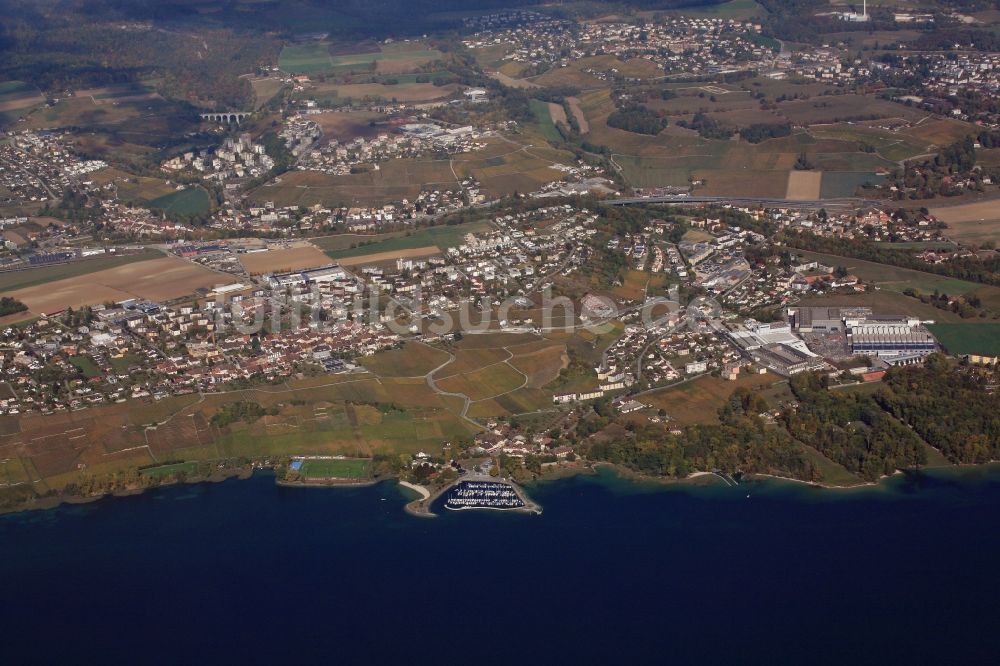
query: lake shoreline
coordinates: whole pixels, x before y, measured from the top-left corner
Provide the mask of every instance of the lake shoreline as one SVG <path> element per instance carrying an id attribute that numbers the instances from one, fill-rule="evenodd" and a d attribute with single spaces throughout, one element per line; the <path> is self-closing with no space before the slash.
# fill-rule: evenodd
<path id="1" fill-rule="evenodd" d="M 642 473 L 617 464 L 601 461 L 555 468 L 525 483 L 509 480 L 490 480 L 512 485 L 526 506 L 502 510 L 519 513 L 541 514 L 541 507 L 530 498 L 526 486 L 551 483 L 579 476 L 591 476 L 599 474 L 601 469 L 608 469 L 616 476 L 631 483 L 661 487 L 685 487 L 695 489 L 702 487 L 717 487 L 726 481 L 718 474 L 704 471 L 694 472 L 683 478 L 658 477 Z M 36 497 L 18 506 L 0 508 L 0 516 L 12 514 L 52 510 L 64 505 L 83 505 L 96 503 L 106 498 L 137 496 L 151 490 L 181 485 L 196 485 L 204 483 L 219 483 L 230 479 L 247 480 L 258 470 L 274 471 L 273 467 L 253 466 L 244 468 L 221 470 L 210 475 L 168 481 L 149 486 L 124 488 L 92 495 L 73 495 Z M 287 488 L 355 488 L 372 486 L 394 479 L 398 485 L 416 492 L 420 497 L 407 502 L 402 509 L 409 515 L 421 518 L 433 518 L 438 516 L 430 508 L 442 495 L 459 483 L 468 479 L 460 477 L 443 486 L 431 489 L 404 481 L 398 477 L 388 476 L 365 480 L 341 480 L 329 479 L 306 482 L 288 482 L 275 478 L 275 485 Z M 897 470 L 894 474 L 882 477 L 876 482 L 867 482 L 845 486 L 762 473 L 746 473 L 740 478 L 748 480 L 767 480 L 834 491 L 847 491 L 879 488 L 888 480 L 913 471 L 957 471 L 987 468 L 1000 462 L 991 461 L 987 463 L 932 466 L 925 466 L 918 469 Z M 469 507 L 485 509 L 490 507 Z"/>

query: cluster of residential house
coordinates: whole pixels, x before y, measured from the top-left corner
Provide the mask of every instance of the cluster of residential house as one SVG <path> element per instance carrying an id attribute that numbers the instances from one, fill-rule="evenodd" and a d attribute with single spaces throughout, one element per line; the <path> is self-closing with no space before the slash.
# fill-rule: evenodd
<path id="1" fill-rule="evenodd" d="M 877 79 L 896 80 L 920 67 L 921 75 L 918 87 L 899 97 L 899 100 L 938 114 L 947 115 L 963 120 L 971 120 L 995 126 L 1000 122 L 1000 116 L 993 105 L 968 106 L 963 100 L 977 98 L 994 101 L 1000 92 L 1000 53 L 958 49 L 952 52 L 938 52 L 903 55 L 894 62 L 871 62 L 872 77 Z"/>
<path id="2" fill-rule="evenodd" d="M 103 162 L 81 159 L 67 146 L 64 135 L 57 133 L 25 131 L 9 134 L 6 142 L 0 144 L 0 193 L 0 203 L 54 202 L 58 200 L 80 178 L 107 165 Z"/>
<path id="3" fill-rule="evenodd" d="M 289 282 L 287 294 L 278 300 L 270 290 L 237 284 L 196 302 L 172 306 L 137 300 L 96 305 L 76 313 L 69 311 L 46 316 L 23 327 L 0 330 L 0 376 L 4 390 L 0 392 L 0 413 L 48 412 L 79 409 L 95 404 L 212 390 L 241 381 L 272 381 L 305 372 L 347 372 L 355 368 L 349 360 L 394 346 L 399 338 L 379 323 L 348 319 L 343 302 L 360 289 L 355 279 L 337 270 L 326 276 L 306 273 Z M 316 307 L 327 312 L 322 324 L 311 316 Z"/>
<path id="4" fill-rule="evenodd" d="M 474 455 L 505 456 L 524 459 L 528 456 L 536 456 L 547 457 L 554 462 L 567 459 L 573 452 L 573 447 L 563 443 L 556 443 L 546 435 L 540 434 L 532 436 L 509 429 L 502 424 L 476 436 L 473 447 L 469 452 Z"/>
<path id="5" fill-rule="evenodd" d="M 566 22 L 546 22 L 522 24 L 483 31 L 466 38 L 463 43 L 472 50 L 503 45 L 510 49 L 503 59 L 537 67 L 565 67 L 577 60 L 593 56 L 614 55 L 623 60 L 642 58 L 648 60 L 664 73 L 682 73 L 686 75 L 720 74 L 761 67 L 774 59 L 774 50 L 754 37 L 760 33 L 760 25 L 752 22 L 718 18 L 671 17 L 638 25 L 626 23 L 603 22 L 574 24 Z M 588 68 L 589 73 L 601 79 L 624 80 L 630 78 L 613 68 Z"/>

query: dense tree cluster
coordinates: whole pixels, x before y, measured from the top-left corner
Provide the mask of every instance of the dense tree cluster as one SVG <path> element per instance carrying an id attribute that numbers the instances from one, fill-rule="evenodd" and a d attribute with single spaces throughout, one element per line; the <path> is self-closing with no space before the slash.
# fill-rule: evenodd
<path id="1" fill-rule="evenodd" d="M 898 469 L 926 464 L 927 452 L 919 437 L 883 410 L 872 396 L 855 392 L 841 391 L 833 394 L 827 388 L 827 376 L 819 373 L 802 373 L 791 378 L 790 385 L 800 404 L 794 409 L 786 409 L 782 414 L 782 420 L 792 436 L 816 449 L 825 456 L 866 480 L 873 481 Z"/>
<path id="2" fill-rule="evenodd" d="M 931 354 L 924 366 L 897 367 L 890 370 L 883 387 L 873 394 L 849 390 L 829 390 L 829 377 L 822 373 L 804 373 L 791 377 L 790 386 L 797 402 L 781 411 L 777 424 L 766 421 L 767 402 L 759 393 L 739 387 L 719 410 L 719 425 L 686 426 L 680 434 L 668 434 L 656 426 L 627 426 L 627 435 L 593 439 L 585 449 L 588 459 L 613 463 L 646 474 L 681 478 L 695 471 L 721 471 L 727 473 L 764 473 L 821 482 L 823 473 L 808 459 L 801 445 L 806 444 L 866 481 L 874 481 L 895 471 L 925 465 L 932 445 L 954 463 L 983 463 L 1000 457 L 1000 396 L 986 389 L 997 378 L 991 369 L 956 366 L 944 356 Z M 583 437 L 603 429 L 611 415 L 594 419 L 595 426 L 578 431 Z"/>
<path id="3" fill-rule="evenodd" d="M 723 125 L 713 118 L 702 112 L 697 112 L 690 121 L 678 121 L 678 126 L 696 130 L 702 137 L 712 139 L 726 140 L 732 137 L 735 132 L 734 128 Z"/>
<path id="4" fill-rule="evenodd" d="M 224 405 L 217 413 L 212 416 L 211 421 L 212 425 L 222 428 L 237 422 L 253 423 L 264 416 L 271 414 L 277 414 L 277 408 L 266 409 L 257 403 L 249 401 L 239 401 Z"/>
<path id="5" fill-rule="evenodd" d="M 88 20 L 74 20 L 72 15 L 9 24 L 5 48 L 1 54 L 3 77 L 28 81 L 48 91 L 155 80 L 157 90 L 165 97 L 223 109 L 251 108 L 254 98 L 250 82 L 241 76 L 277 59 L 281 44 L 275 38 L 262 35 L 250 35 L 227 29 L 192 29 L 187 32 L 135 28 L 123 29 L 116 25 Z"/>
<path id="6" fill-rule="evenodd" d="M 637 432 L 632 436 L 597 442 L 590 445 L 587 451 L 588 458 L 618 464 L 646 474 L 682 478 L 695 471 L 721 471 L 728 474 L 747 473 L 771 474 L 807 480 L 820 480 L 819 471 L 805 458 L 799 445 L 782 429 L 770 424 L 758 414 L 766 409 L 766 405 L 758 395 L 746 389 L 738 389 L 719 412 L 721 424 L 689 426 L 679 435 L 665 434 L 654 428 Z"/>
<path id="7" fill-rule="evenodd" d="M 658 134 L 667 127 L 668 123 L 667 119 L 657 112 L 642 105 L 631 105 L 615 111 L 607 119 L 608 126 L 636 133 L 652 135 Z"/>
<path id="8" fill-rule="evenodd" d="M 756 123 L 740 129 L 740 137 L 750 143 L 755 144 L 771 138 L 775 138 L 787 136 L 791 134 L 791 125 L 787 123 Z"/>
<path id="9" fill-rule="evenodd" d="M 1000 458 L 1000 394 L 986 390 L 986 385 L 990 380 L 986 372 L 973 368 L 956 370 L 942 355 L 932 355 L 922 367 L 917 366 L 893 368 L 885 378 L 886 388 L 875 397 L 882 407 L 909 426 L 921 437 L 955 463 L 983 463 Z"/>
<path id="10" fill-rule="evenodd" d="M 0 317 L 27 311 L 27 306 L 23 303 L 12 297 L 4 296 L 0 298 Z"/>

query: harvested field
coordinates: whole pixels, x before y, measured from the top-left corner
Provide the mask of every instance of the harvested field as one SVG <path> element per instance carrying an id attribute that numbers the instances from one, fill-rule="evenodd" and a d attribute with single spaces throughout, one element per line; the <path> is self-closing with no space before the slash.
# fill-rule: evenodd
<path id="1" fill-rule="evenodd" d="M 164 256 L 161 252 L 154 250 L 148 250 L 135 254 L 106 256 L 63 264 L 0 273 L 0 291 L 7 292 L 85 275 L 133 263 L 157 259 Z"/>
<path id="2" fill-rule="evenodd" d="M 77 277 L 59 280 L 45 284 L 14 291 L 10 295 L 25 303 L 34 313 L 48 313 L 62 310 L 66 308 L 134 298 L 142 298 L 154 301 L 163 301 L 192 294 L 198 289 L 236 282 L 232 276 L 220 274 L 193 263 L 172 256 L 148 261 L 129 264 Z"/>
<path id="3" fill-rule="evenodd" d="M 436 246 L 425 246 L 421 247 L 394 250 L 365 255 L 349 257 L 339 260 L 339 263 L 344 266 L 352 266 L 377 263 L 405 258 L 425 257 L 440 254 L 440 249 Z"/>
<path id="4" fill-rule="evenodd" d="M 788 181 L 787 190 L 785 198 L 798 201 L 802 201 L 815 200 L 820 198 L 823 175 L 822 172 L 814 171 L 790 171 L 788 175 Z"/>
<path id="5" fill-rule="evenodd" d="M 266 77 L 264 78 L 251 78 L 250 82 L 254 92 L 255 100 L 255 109 L 259 109 L 263 107 L 285 88 L 285 83 L 279 77 Z"/>
<path id="6" fill-rule="evenodd" d="M 319 267 L 331 263 L 329 257 L 323 252 L 311 244 L 303 244 L 298 246 L 259 252 L 240 254 L 240 261 L 246 271 L 251 274 L 258 274 Z"/>
<path id="7" fill-rule="evenodd" d="M 554 103 L 548 103 L 549 113 L 551 119 L 554 124 L 562 123 L 564 126 L 568 127 L 568 120 L 563 105 Z"/>
<path id="8" fill-rule="evenodd" d="M 114 183 L 120 199 L 145 205 L 154 200 L 169 196 L 176 191 L 173 186 L 169 185 L 162 179 L 142 176 L 137 176 L 109 167 L 90 174 L 89 178 L 98 184 L 103 185 Z"/>
<path id="9" fill-rule="evenodd" d="M 384 119 L 384 115 L 370 112 L 327 112 L 311 115 L 309 119 L 320 125 L 323 133 L 322 143 L 329 143 L 333 138 L 344 143 L 360 137 L 369 138 L 376 136 L 379 132 L 379 128 L 372 126 L 372 122 Z"/>
<path id="10" fill-rule="evenodd" d="M 930 213 L 948 225 L 948 236 L 956 240 L 968 242 L 980 242 L 1000 239 L 1000 199 L 951 206 L 946 206 L 931 208 Z"/>
<path id="11" fill-rule="evenodd" d="M 705 182 L 704 187 L 697 190 L 699 195 L 726 196 L 743 196 L 750 195 L 764 197 L 782 198 L 788 193 L 788 171 L 728 170 L 718 170 L 700 170 L 695 172 L 695 176 Z"/>
<path id="12" fill-rule="evenodd" d="M 490 74 L 491 77 L 497 80 L 504 85 L 512 88 L 531 89 L 542 87 L 540 85 L 524 79 L 515 79 L 498 71 Z"/>

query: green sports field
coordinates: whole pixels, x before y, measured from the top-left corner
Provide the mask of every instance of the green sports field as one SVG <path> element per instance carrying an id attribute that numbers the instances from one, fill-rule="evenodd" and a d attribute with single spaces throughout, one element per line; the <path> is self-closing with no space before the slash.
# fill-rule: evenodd
<path id="1" fill-rule="evenodd" d="M 364 479 L 370 476 L 372 462 L 368 459 L 309 459 L 303 461 L 299 471 L 304 478 L 311 479 L 335 478 L 344 479 Z"/>

